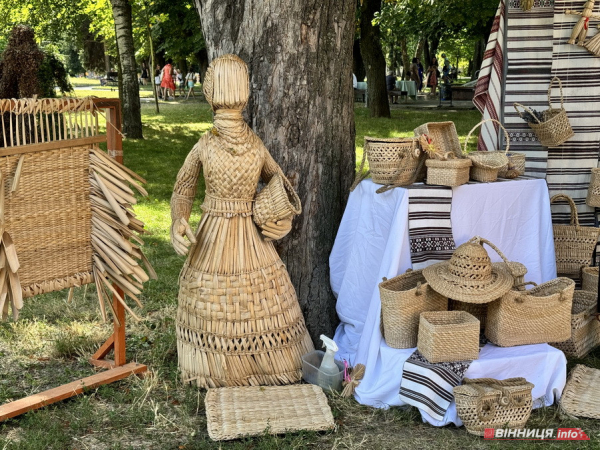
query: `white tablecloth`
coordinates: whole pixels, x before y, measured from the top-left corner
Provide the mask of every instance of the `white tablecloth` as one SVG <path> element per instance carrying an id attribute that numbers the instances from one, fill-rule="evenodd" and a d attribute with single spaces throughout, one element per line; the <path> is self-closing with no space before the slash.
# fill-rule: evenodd
<path id="1" fill-rule="evenodd" d="M 334 338 L 340 348 L 337 357 L 347 359 L 351 364 L 362 363 L 366 365 L 365 377 L 355 392 L 358 402 L 378 407 L 402 405 L 398 394 L 403 362 L 412 354 L 413 349 L 401 350 L 389 348 L 380 333 L 380 304 L 378 284 L 384 277 L 391 278 L 411 268 L 410 251 L 408 236 L 408 197 L 406 189 L 397 188 L 382 194 L 374 193 L 379 186 L 366 179 L 351 193 L 330 258 L 331 284 L 337 299 L 337 310 L 341 323 Z M 457 247 L 475 235 L 483 236 L 497 245 L 510 260 L 521 262 L 529 269 L 526 281 L 544 282 L 556 277 L 556 270 L 548 189 L 544 180 L 517 180 L 497 183 L 465 185 L 453 189 L 452 212 L 452 230 Z M 545 344 L 502 349 L 489 344 L 482 350 L 480 359 L 474 362 L 467 372 L 466 377 L 488 377 L 504 378 L 522 376 L 535 384 L 534 397 L 549 406 L 561 394 L 566 378 L 566 361 L 563 353 Z M 424 419 L 436 426 L 452 422 L 461 424 L 452 406 L 443 422 L 438 423 L 422 413 Z M 492 261 L 501 261 L 500 257 L 488 248 Z M 527 364 L 514 364 L 520 358 Z"/>
<path id="2" fill-rule="evenodd" d="M 417 86 L 415 81 L 407 80 L 397 80 L 396 83 L 396 88 L 402 91 L 408 92 L 408 96 L 415 97 L 416 97 L 417 93 Z"/>

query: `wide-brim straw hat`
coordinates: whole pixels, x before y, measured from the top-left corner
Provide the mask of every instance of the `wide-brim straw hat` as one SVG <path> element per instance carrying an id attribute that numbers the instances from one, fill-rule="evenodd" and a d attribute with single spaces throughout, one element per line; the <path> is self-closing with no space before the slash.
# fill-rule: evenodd
<path id="1" fill-rule="evenodd" d="M 455 251 L 450 260 L 434 264 L 424 269 L 423 274 L 432 289 L 440 294 L 452 299 L 464 302 L 481 304 L 490 302 L 501 297 L 513 287 L 514 279 L 506 263 L 492 263 L 487 252 L 479 240 L 474 239 L 459 246 Z"/>

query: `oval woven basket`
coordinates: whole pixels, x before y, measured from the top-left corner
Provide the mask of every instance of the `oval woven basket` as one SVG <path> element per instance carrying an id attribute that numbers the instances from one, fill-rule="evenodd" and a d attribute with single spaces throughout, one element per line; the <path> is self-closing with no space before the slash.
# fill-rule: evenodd
<path id="1" fill-rule="evenodd" d="M 486 182 L 492 182 L 497 180 L 499 170 L 508 166 L 509 162 L 507 155 L 510 147 L 509 137 L 508 133 L 502 124 L 498 121 L 494 119 L 487 119 L 480 122 L 472 128 L 467 137 L 464 144 L 464 152 L 473 163 L 471 170 L 471 178 L 477 181 Z M 467 153 L 468 142 L 472 133 L 480 126 L 490 121 L 499 125 L 504 132 L 507 144 L 505 151 L 478 151 Z"/>
<path id="2" fill-rule="evenodd" d="M 549 108 L 543 112 L 542 120 L 538 119 L 531 109 L 519 103 L 514 103 L 513 106 L 523 120 L 523 113 L 517 108 L 520 107 L 526 111 L 535 119 L 537 123 L 528 122 L 528 124 L 535 133 L 542 145 L 548 147 L 556 147 L 561 145 L 575 135 L 570 124 L 564 105 L 564 99 L 562 83 L 558 77 L 554 77 L 551 81 L 548 90 L 548 100 Z M 551 95 L 552 87 L 557 81 L 560 89 L 560 97 L 561 107 L 556 109 L 552 108 Z"/>
<path id="3" fill-rule="evenodd" d="M 568 202 L 570 208 L 571 220 L 569 225 L 557 224 L 553 225 L 554 240 L 556 257 L 557 273 L 563 275 L 568 275 L 576 277 L 580 277 L 582 268 L 589 266 L 591 261 L 593 252 L 600 235 L 600 228 L 579 225 L 579 220 L 576 206 L 571 197 L 564 194 L 557 194 L 551 198 L 551 203 L 560 200 L 564 200 Z"/>

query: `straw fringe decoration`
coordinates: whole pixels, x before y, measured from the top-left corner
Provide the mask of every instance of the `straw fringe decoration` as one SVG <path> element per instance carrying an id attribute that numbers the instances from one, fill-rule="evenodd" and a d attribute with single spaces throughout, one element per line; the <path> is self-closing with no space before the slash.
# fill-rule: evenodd
<path id="1" fill-rule="evenodd" d="M 359 385 L 365 374 L 366 370 L 366 366 L 362 364 L 357 364 L 352 370 L 349 381 L 345 381 L 343 390 L 340 397 L 348 398 L 354 395 L 355 390 Z"/>

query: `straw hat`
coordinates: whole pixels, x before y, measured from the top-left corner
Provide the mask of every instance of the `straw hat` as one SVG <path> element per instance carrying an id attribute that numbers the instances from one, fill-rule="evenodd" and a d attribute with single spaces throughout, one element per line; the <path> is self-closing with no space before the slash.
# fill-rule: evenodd
<path id="1" fill-rule="evenodd" d="M 480 240 L 474 239 L 459 246 L 455 251 L 450 260 L 431 265 L 423 270 L 423 275 L 433 290 L 452 299 L 464 302 L 481 304 L 490 302 L 501 297 L 512 288 L 514 279 L 505 263 L 492 263 Z"/>

